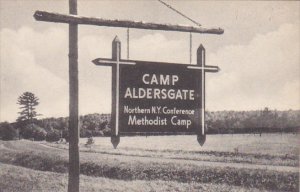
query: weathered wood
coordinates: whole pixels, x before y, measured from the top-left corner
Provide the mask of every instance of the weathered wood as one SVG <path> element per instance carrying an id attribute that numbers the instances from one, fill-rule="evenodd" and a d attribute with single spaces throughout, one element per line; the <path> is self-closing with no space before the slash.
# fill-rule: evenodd
<path id="1" fill-rule="evenodd" d="M 111 132 L 111 141 L 113 145 L 114 148 L 116 148 L 120 141 L 119 130 L 119 71 L 120 71 L 119 67 L 119 63 L 121 56 L 121 43 L 117 36 L 113 39 L 112 46 L 112 60 L 116 62 L 116 64 L 112 66 L 112 105 L 111 124 L 112 129 Z"/>
<path id="2" fill-rule="evenodd" d="M 117 64 L 117 61 L 111 59 L 105 58 L 99 58 L 95 59 L 92 61 L 95 65 L 108 66 L 116 65 Z M 118 61 L 118 63 L 121 65 L 135 65 L 136 63 L 135 61 L 129 60 L 122 60 Z"/>
<path id="3" fill-rule="evenodd" d="M 148 63 L 150 64 L 154 64 L 158 63 L 164 65 L 174 64 L 179 65 L 185 65 L 189 69 L 202 70 L 203 68 L 205 72 L 212 72 L 214 73 L 219 71 L 221 69 L 217 66 L 215 66 L 205 65 L 204 67 L 196 65 L 184 64 L 175 63 L 159 62 L 144 61 L 132 60 L 120 60 L 119 63 L 121 65 L 132 65 Z M 116 65 L 116 61 L 111 59 L 103 58 L 97 58 L 92 61 L 95 65 L 106 66 L 112 66 Z"/>
<path id="4" fill-rule="evenodd" d="M 79 192 L 79 176 L 80 172 L 79 153 L 79 131 L 78 120 L 79 122 L 78 113 L 78 27 L 76 23 L 70 23 L 69 26 L 69 100 L 69 158 L 69 175 L 68 188 L 68 192 Z M 69 10 L 70 14 L 77 14 L 77 0 L 69 0 Z"/>
<path id="5" fill-rule="evenodd" d="M 200 86 L 201 98 L 200 111 L 200 119 L 199 117 L 200 122 L 200 126 L 197 132 L 197 139 L 198 143 L 202 146 L 205 142 L 206 138 L 205 127 L 205 71 L 203 70 L 201 70 L 200 75 L 201 82 L 199 86 Z M 197 50 L 197 65 L 200 67 L 205 67 L 205 49 L 202 44 L 201 44 Z"/>
<path id="6" fill-rule="evenodd" d="M 135 28 L 142 29 L 157 30 L 172 31 L 189 32 L 196 33 L 217 34 L 219 35 L 224 33 L 224 30 L 220 28 L 212 28 L 208 29 L 201 27 L 196 27 L 180 25 L 162 24 L 142 22 L 142 21 L 117 20 L 110 20 L 98 18 L 84 17 L 75 15 L 71 13 L 73 15 L 54 13 L 43 11 L 35 11 L 34 18 L 39 21 L 55 22 L 62 23 L 68 23 L 79 24 L 92 25 L 103 26 L 114 27 L 118 27 Z"/>

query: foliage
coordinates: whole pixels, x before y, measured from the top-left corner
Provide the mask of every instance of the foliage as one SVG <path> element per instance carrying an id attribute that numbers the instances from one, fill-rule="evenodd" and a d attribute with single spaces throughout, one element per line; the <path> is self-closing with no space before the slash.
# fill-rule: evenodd
<path id="1" fill-rule="evenodd" d="M 206 123 L 208 127 L 208 134 L 231 133 L 252 133 L 275 132 L 294 132 L 299 131 L 300 125 L 300 110 L 293 110 L 283 111 L 271 110 L 267 107 L 262 110 L 250 111 L 228 111 L 206 112 Z"/>
<path id="2" fill-rule="evenodd" d="M 68 124 L 69 126 L 68 118 L 58 117 L 60 118 L 55 118 L 51 117 L 53 118 L 48 118 L 42 119 L 37 121 L 37 124 L 42 127 L 48 132 L 54 130 L 68 130 Z"/>
<path id="3" fill-rule="evenodd" d="M 94 139 L 91 137 L 90 136 L 87 140 L 86 145 L 90 145 L 94 144 Z"/>
<path id="4" fill-rule="evenodd" d="M 69 134 L 68 129 L 64 130 L 63 130 L 62 134 L 62 138 L 63 138 L 67 141 L 65 142 L 69 142 Z"/>
<path id="5" fill-rule="evenodd" d="M 94 113 L 96 114 L 92 114 L 81 116 L 80 117 L 80 124 L 79 122 L 80 130 L 80 137 L 102 136 L 106 135 L 107 136 L 111 135 L 110 134 L 110 129 L 109 127 L 110 115 L 106 114 L 98 114 Z M 37 121 L 37 124 L 42 127 L 44 127 L 47 132 L 54 130 L 61 130 L 62 132 L 62 137 L 66 139 L 67 142 L 68 140 L 68 130 L 69 120 L 70 119 L 61 117 L 59 118 L 48 118 L 42 119 Z"/>
<path id="6" fill-rule="evenodd" d="M 24 92 L 18 99 L 17 104 L 21 105 L 20 106 L 21 112 L 19 112 L 20 116 L 18 117 L 17 121 L 21 122 L 23 121 L 32 123 L 33 121 L 36 117 L 38 115 L 35 110 L 37 109 L 35 107 L 39 104 L 39 100 L 33 93 L 29 92 Z"/>
<path id="7" fill-rule="evenodd" d="M 33 139 L 37 141 L 40 141 L 45 140 L 47 133 L 44 129 L 35 124 L 31 123 L 31 124 L 26 125 L 24 129 L 22 134 L 25 139 Z"/>
<path id="8" fill-rule="evenodd" d="M 81 124 L 80 129 L 80 136 L 83 137 L 99 136 L 103 136 L 103 130 L 107 128 L 109 120 L 110 120 L 110 115 L 101 114 L 91 114 L 89 115 L 81 116 L 80 119 Z"/>
<path id="9" fill-rule="evenodd" d="M 2 138 L 2 140 L 12 140 L 18 137 L 18 133 L 16 129 L 9 123 L 7 122 L 5 122 L 0 124 L 0 138 Z"/>
<path id="10" fill-rule="evenodd" d="M 241 133 L 259 133 L 282 132 L 280 133 L 296 132 L 300 130 L 300 110 L 293 110 L 283 111 L 271 110 L 267 107 L 262 110 L 250 111 L 218 111 L 214 112 L 210 111 L 205 112 L 206 118 L 207 132 L 208 134 Z M 110 114 L 98 114 L 97 113 L 80 116 L 80 137 L 110 136 L 111 129 L 110 118 L 111 118 Z M 48 133 L 59 131 L 62 131 L 62 137 L 68 141 L 68 133 L 69 119 L 66 117 L 62 117 L 58 118 L 46 118 L 38 120 L 33 120 L 33 123 L 43 128 Z M 20 134 L 23 135 L 23 127 L 27 126 L 21 122 L 18 122 L 12 125 L 20 130 Z M 33 138 L 33 136 L 24 136 L 26 137 Z"/>
<path id="11" fill-rule="evenodd" d="M 46 139 L 46 141 L 51 142 L 59 141 L 61 137 L 61 131 L 54 129 L 51 131 L 47 132 Z"/>

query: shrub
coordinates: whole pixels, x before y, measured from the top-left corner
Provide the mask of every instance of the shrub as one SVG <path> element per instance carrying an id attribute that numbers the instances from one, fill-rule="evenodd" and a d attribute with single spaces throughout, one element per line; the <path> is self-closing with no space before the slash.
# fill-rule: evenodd
<path id="1" fill-rule="evenodd" d="M 106 136 L 111 136 L 111 128 L 107 127 L 106 128 L 102 130 L 102 131 L 105 137 Z"/>
<path id="2" fill-rule="evenodd" d="M 86 145 L 90 145 L 94 144 L 94 139 L 91 137 L 90 136 L 87 140 Z"/>
<path id="3" fill-rule="evenodd" d="M 7 122 L 5 122 L 1 124 L 0 128 L 1 132 L 0 131 L 0 136 L 2 139 L 3 140 L 12 140 L 17 137 L 18 137 L 18 133 L 16 129 L 9 123 Z"/>
<path id="4" fill-rule="evenodd" d="M 23 137 L 26 139 L 32 138 L 37 141 L 40 141 L 45 140 L 47 133 L 44 129 L 35 124 L 31 123 L 33 124 L 30 124 L 26 125 L 23 131 L 22 132 Z"/>
<path id="5" fill-rule="evenodd" d="M 103 131 L 99 130 L 94 130 L 96 131 L 92 131 L 92 135 L 95 136 L 104 136 L 104 135 Z"/>
<path id="6" fill-rule="evenodd" d="M 47 133 L 46 137 L 46 141 L 51 142 L 59 141 L 61 137 L 61 134 L 59 130 L 57 130 L 53 129 L 53 130 Z"/>
<path id="7" fill-rule="evenodd" d="M 80 131 L 80 137 L 91 137 L 92 135 L 92 131 L 90 130 L 85 129 L 81 128 Z"/>
<path id="8" fill-rule="evenodd" d="M 69 136 L 68 129 L 64 129 L 66 130 L 63 130 L 62 134 L 62 138 L 63 138 L 67 141 L 65 142 L 69 142 Z"/>

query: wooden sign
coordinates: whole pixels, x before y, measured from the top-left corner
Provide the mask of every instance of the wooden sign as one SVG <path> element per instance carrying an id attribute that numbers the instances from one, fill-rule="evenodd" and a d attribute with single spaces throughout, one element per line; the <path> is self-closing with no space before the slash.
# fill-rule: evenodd
<path id="1" fill-rule="evenodd" d="M 201 78 L 198 70 L 190 69 L 186 66 L 181 64 L 172 64 L 136 61 L 136 65 L 120 65 L 120 76 L 119 115 L 119 130 L 120 134 L 125 133 L 162 133 L 189 132 L 196 132 L 197 127 L 200 126 L 200 114 L 201 98 L 201 92 L 200 90 Z"/>
<path id="2" fill-rule="evenodd" d="M 201 44 L 197 51 L 197 65 L 193 65 L 145 61 L 123 60 L 120 58 L 121 52 L 121 43 L 116 36 L 112 44 L 112 59 L 99 58 L 92 61 L 97 65 L 108 66 L 112 66 L 112 117 L 111 121 L 112 129 L 112 135 L 111 139 L 115 149 L 120 141 L 120 135 L 163 134 L 193 133 L 197 134 L 197 139 L 200 145 L 203 145 L 206 137 L 205 132 L 205 72 L 217 72 L 220 68 L 213 66 L 209 66 L 205 65 L 205 49 Z"/>

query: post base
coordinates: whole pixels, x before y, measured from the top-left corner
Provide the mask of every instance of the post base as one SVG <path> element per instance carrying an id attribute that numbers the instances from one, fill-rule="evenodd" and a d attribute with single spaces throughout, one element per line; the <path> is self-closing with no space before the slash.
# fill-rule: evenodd
<path id="1" fill-rule="evenodd" d="M 111 136 L 111 142 L 113 145 L 113 146 L 115 150 L 120 142 L 120 137 L 121 136 L 117 135 L 118 136 L 115 135 Z"/>
<path id="2" fill-rule="evenodd" d="M 202 135 L 203 134 L 198 134 L 197 136 L 197 140 L 201 147 L 202 146 L 203 146 L 206 140 L 206 134 Z"/>

